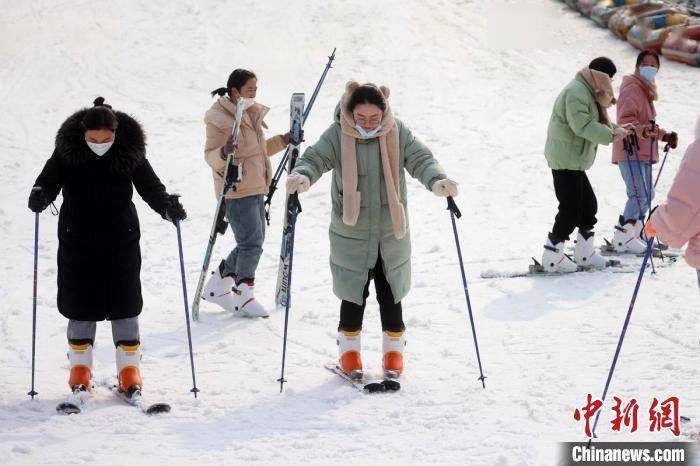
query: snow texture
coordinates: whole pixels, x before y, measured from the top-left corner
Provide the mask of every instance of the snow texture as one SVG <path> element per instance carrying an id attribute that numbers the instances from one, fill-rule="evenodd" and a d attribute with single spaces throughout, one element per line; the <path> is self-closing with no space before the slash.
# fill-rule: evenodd
<path id="1" fill-rule="evenodd" d="M 559 441 L 583 441 L 583 426 L 573 420 L 573 409 L 584 405 L 586 393 L 601 394 L 637 274 L 582 274 L 550 278 L 482 279 L 482 271 L 527 267 L 531 255 L 539 256 L 555 212 L 555 200 L 543 150 L 549 113 L 558 91 L 594 56 L 610 55 L 621 70 L 614 83 L 633 70 L 636 50 L 554 0 L 527 0 L 527 17 L 509 8 L 514 2 L 388 0 L 376 5 L 356 0 L 317 2 L 278 0 L 240 4 L 213 0 L 93 2 L 0 0 L 0 204 L 0 339 L 3 343 L 0 353 L 0 463 L 18 465 L 123 464 L 126 459 L 142 464 L 328 464 L 348 456 L 364 464 L 387 461 L 408 464 L 542 465 L 555 463 Z M 403 303 L 408 339 L 407 368 L 400 393 L 365 397 L 322 368 L 334 358 L 339 301 L 332 295 L 328 263 L 329 175 L 304 195 L 297 230 L 285 392 L 278 393 L 284 312 L 274 312 L 268 320 L 240 320 L 205 302 L 193 331 L 199 398 L 192 397 L 175 230 L 137 198 L 142 227 L 144 311 L 141 320 L 145 392 L 151 399 L 171 402 L 171 414 L 148 418 L 99 387 L 83 415 L 59 416 L 54 407 L 67 396 L 66 321 L 56 310 L 56 216 L 41 214 L 36 399 L 29 400 L 33 219 L 25 204 L 33 182 L 52 150 L 55 131 L 68 115 L 101 94 L 116 108 L 134 114 L 147 130 L 150 162 L 171 192 L 179 192 L 190 217 L 182 226 L 190 297 L 194 291 L 214 207 L 211 173 L 203 161 L 204 113 L 212 102 L 207 92 L 224 84 L 232 68 L 247 67 L 259 75 L 258 100 L 272 107 L 267 120 L 272 134 L 287 132 L 290 93 L 311 92 L 331 50 L 337 45 L 337 60 L 306 124 L 306 140 L 313 143 L 328 125 L 345 82 L 352 78 L 390 86 L 393 110 L 433 151 L 462 191 L 457 201 L 465 215 L 458 221 L 488 388 L 481 389 L 446 203 L 410 180 L 409 203 L 413 241 L 413 290 Z M 645 277 L 608 397 L 636 398 L 647 408 L 653 396 L 679 395 L 683 414 L 700 417 L 698 292 L 695 272 L 683 262 Z M 664 60 L 659 76 L 658 122 L 680 134 L 681 146 L 671 154 L 658 189 L 662 201 L 691 137 L 699 106 L 698 70 Z M 590 176 L 599 198 L 598 242 L 609 236 L 623 204 L 624 188 L 607 146 L 601 148 Z M 257 294 L 264 304 L 272 307 L 281 229 L 283 195 L 277 194 L 258 276 Z M 380 368 L 381 337 L 377 306 L 370 296 L 363 336 L 365 365 L 376 376 Z M 107 323 L 99 324 L 94 373 L 101 382 L 114 376 L 114 351 Z M 648 433 L 645 410 L 640 413 L 641 430 L 633 435 L 611 433 L 608 408 L 598 430 L 601 440 L 673 440 L 671 433 Z M 213 264 L 234 244 L 230 232 L 217 245 Z M 109 266 L 95 272 L 110 280 Z"/>

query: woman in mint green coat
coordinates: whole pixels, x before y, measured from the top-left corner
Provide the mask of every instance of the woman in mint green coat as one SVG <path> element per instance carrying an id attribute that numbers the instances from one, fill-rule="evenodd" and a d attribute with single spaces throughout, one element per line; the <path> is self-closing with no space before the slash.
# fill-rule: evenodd
<path id="1" fill-rule="evenodd" d="M 411 282 L 411 255 L 410 232 L 408 227 L 405 170 L 438 196 L 457 196 L 457 183 L 446 178 L 445 172 L 430 152 L 392 112 L 388 102 L 389 91 L 386 87 L 350 82 L 335 112 L 335 121 L 324 133 L 317 143 L 307 149 L 297 163 L 287 182 L 288 192 L 304 192 L 326 172 L 333 170 L 332 197 L 332 215 L 330 227 L 331 266 L 334 293 L 342 300 L 338 339 L 340 368 L 348 375 L 359 377 L 362 373 L 360 336 L 369 283 L 374 278 L 383 329 L 383 366 L 388 375 L 397 377 L 403 371 L 403 349 L 405 345 L 405 328 L 402 318 L 401 300 L 408 294 Z"/>
<path id="2" fill-rule="evenodd" d="M 627 135 L 627 131 L 611 123 L 606 110 L 615 103 L 611 79 L 617 72 L 613 62 L 605 57 L 599 57 L 577 73 L 576 77 L 562 90 L 556 100 L 549 124 L 545 152 L 545 156 L 552 173 L 555 192 L 559 205 L 554 224 L 543 250 L 542 264 L 546 272 L 574 272 L 579 268 L 604 268 L 607 262 L 594 247 L 594 228 L 596 223 L 597 199 L 585 171 L 593 165 L 599 144 L 610 145 L 614 139 L 620 140 Z M 573 261 L 565 253 L 564 244 L 577 227 L 578 232 Z"/>

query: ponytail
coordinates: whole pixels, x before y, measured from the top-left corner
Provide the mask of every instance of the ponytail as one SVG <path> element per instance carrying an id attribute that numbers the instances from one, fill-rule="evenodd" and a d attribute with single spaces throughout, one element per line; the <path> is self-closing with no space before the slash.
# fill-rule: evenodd
<path id="1" fill-rule="evenodd" d="M 211 92 L 211 96 L 213 97 L 217 96 L 217 95 L 221 97 L 225 95 L 229 92 L 226 87 L 221 87 L 216 89 Z"/>

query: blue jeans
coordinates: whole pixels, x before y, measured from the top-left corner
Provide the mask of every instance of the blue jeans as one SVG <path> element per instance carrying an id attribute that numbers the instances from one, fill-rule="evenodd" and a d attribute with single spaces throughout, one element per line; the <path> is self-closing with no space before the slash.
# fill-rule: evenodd
<path id="1" fill-rule="evenodd" d="M 239 280 L 246 279 L 254 279 L 256 270 L 263 251 L 263 245 L 265 233 L 264 195 L 255 195 L 237 199 L 225 199 L 226 215 L 235 239 L 236 245 L 226 259 L 223 272 L 224 276 L 234 274 Z"/>
<path id="2" fill-rule="evenodd" d="M 626 186 L 627 200 L 623 215 L 626 220 L 634 220 L 643 219 L 649 208 L 650 200 L 647 196 L 645 189 L 650 189 L 650 197 L 653 200 L 655 194 L 653 186 L 653 180 L 650 180 L 652 169 L 652 164 L 647 161 L 638 162 L 634 160 L 630 162 L 624 161 L 619 162 L 618 166 Z"/>

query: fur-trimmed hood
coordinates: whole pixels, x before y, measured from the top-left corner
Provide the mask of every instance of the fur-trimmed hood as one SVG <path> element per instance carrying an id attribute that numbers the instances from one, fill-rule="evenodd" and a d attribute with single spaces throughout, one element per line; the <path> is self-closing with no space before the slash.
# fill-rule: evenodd
<path id="1" fill-rule="evenodd" d="M 102 158 L 109 161 L 110 170 L 116 173 L 130 175 L 146 159 L 146 142 L 145 135 L 141 126 L 135 119 L 125 113 L 116 111 L 118 123 L 114 144 Z M 84 138 L 85 131 L 81 123 L 88 109 L 86 108 L 71 115 L 61 126 L 56 136 L 55 149 L 63 161 L 69 164 L 76 165 L 98 158 L 87 145 Z"/>

